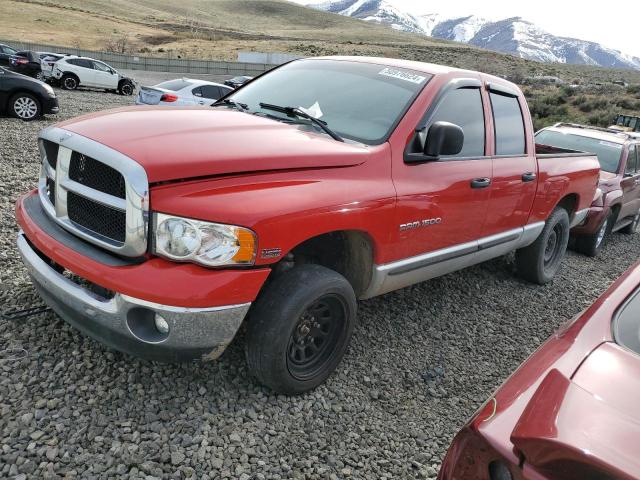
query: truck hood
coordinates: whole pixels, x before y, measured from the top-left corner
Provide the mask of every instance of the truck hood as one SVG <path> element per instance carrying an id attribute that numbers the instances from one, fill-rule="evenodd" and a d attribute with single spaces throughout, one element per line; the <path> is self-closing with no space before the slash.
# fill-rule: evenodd
<path id="1" fill-rule="evenodd" d="M 338 142 L 324 135 L 305 130 L 298 125 L 290 125 L 267 118 L 223 108 L 193 107 L 145 107 L 137 106 L 104 111 L 64 121 L 57 126 L 105 145 L 133 159 L 145 168 L 150 183 L 247 172 L 290 169 L 343 167 L 361 164 L 369 158 L 369 148 L 363 145 Z"/>

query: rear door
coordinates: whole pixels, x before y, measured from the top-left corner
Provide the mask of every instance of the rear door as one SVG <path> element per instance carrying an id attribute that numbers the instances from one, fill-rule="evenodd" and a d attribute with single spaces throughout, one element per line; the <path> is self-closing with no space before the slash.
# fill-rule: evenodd
<path id="1" fill-rule="evenodd" d="M 621 182 L 621 186 L 623 193 L 623 203 L 618 218 L 620 219 L 631 216 L 635 216 L 640 208 L 640 169 L 638 164 L 640 161 L 640 152 L 637 144 L 631 144 L 628 151 L 625 164 L 624 176 Z"/>
<path id="2" fill-rule="evenodd" d="M 438 120 L 457 124 L 464 130 L 464 143 L 462 151 L 458 155 L 446 156 L 437 161 L 426 161 L 422 163 L 405 163 L 403 159 L 394 160 L 393 177 L 398 197 L 396 212 L 399 257 L 409 257 L 449 247 L 457 251 L 464 248 L 463 244 L 476 240 L 480 235 L 486 212 L 491 184 L 491 158 L 486 155 L 486 133 L 483 101 L 480 81 L 473 79 L 459 79 L 444 87 L 419 124 L 417 130 L 426 132 Z"/>
<path id="3" fill-rule="evenodd" d="M 483 237 L 497 234 L 522 227 L 526 224 L 533 204 L 537 186 L 537 163 L 534 151 L 535 147 L 530 139 L 532 132 L 528 134 L 525 121 L 523 99 L 517 92 L 498 85 L 490 85 L 486 90 L 492 113 L 492 123 L 493 135 L 492 156 L 493 178 L 491 192 L 487 214 L 482 233 Z"/>

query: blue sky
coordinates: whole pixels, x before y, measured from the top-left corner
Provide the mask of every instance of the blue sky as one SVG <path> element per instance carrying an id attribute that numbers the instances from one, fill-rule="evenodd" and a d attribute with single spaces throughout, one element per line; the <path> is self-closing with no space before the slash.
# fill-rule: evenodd
<path id="1" fill-rule="evenodd" d="M 606 3 L 591 1 L 559 0 L 545 0 L 504 2 L 480 2 L 476 0 L 457 0 L 449 2 L 422 0 L 387 0 L 414 14 L 438 13 L 449 16 L 459 16 L 476 15 L 495 20 L 518 16 L 530 21 L 552 34 L 571 37 L 598 42 L 604 46 L 640 57 L 640 1 L 636 0 Z M 297 3 L 308 4 L 312 0 L 292 0 Z"/>

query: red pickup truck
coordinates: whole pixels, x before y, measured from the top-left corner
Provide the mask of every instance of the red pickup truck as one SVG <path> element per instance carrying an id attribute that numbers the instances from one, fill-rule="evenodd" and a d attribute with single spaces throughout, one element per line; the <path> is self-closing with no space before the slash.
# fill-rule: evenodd
<path id="1" fill-rule="evenodd" d="M 131 107 L 87 115 L 42 130 L 39 141 L 42 163 L 39 189 L 18 199 L 19 250 L 42 298 L 69 323 L 115 349 L 156 360 L 215 359 L 225 350 L 246 318 L 246 354 L 250 370 L 262 382 L 278 392 L 299 393 L 321 384 L 341 361 L 354 327 L 357 302 L 514 251 L 518 272 L 525 279 L 542 284 L 552 280 L 565 253 L 570 228 L 583 220 L 595 194 L 599 170 L 597 157 L 580 153 L 536 155 L 531 117 L 520 89 L 504 80 L 475 72 L 414 62 L 371 58 L 330 57 L 293 61 L 251 81 L 210 108 Z"/>

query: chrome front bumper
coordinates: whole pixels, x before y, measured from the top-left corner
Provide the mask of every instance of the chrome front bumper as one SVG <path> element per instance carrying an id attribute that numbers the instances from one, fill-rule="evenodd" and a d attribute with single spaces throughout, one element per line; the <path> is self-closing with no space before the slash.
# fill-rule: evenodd
<path id="1" fill-rule="evenodd" d="M 103 298 L 69 279 L 43 260 L 27 240 L 24 234 L 20 233 L 17 240 L 18 249 L 35 286 L 45 303 L 71 325 L 109 347 L 137 356 L 158 361 L 181 361 L 195 359 L 212 360 L 220 356 L 234 337 L 250 307 L 250 303 L 208 308 L 190 308 L 162 305 L 116 293 L 110 298 Z M 155 325 L 156 315 L 160 315 L 168 325 L 168 332 L 160 332 Z"/>

